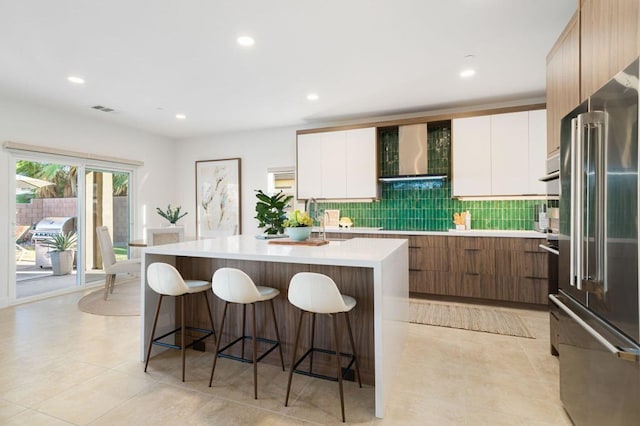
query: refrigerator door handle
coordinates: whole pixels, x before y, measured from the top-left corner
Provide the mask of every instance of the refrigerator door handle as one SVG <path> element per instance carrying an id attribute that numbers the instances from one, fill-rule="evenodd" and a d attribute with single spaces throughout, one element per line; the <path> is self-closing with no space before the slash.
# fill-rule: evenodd
<path id="1" fill-rule="evenodd" d="M 581 262 L 580 256 L 581 252 L 581 248 L 579 243 L 579 235 L 581 214 L 579 208 L 581 204 L 582 191 L 580 183 L 578 165 L 578 159 L 582 157 L 581 152 L 581 133 L 578 128 L 578 119 L 574 117 L 571 121 L 571 174 L 570 189 L 572 195 L 570 201 L 570 211 L 575 213 L 571 215 L 570 226 L 570 285 L 581 288 L 579 276 L 581 272 L 579 266 Z"/>
<path id="2" fill-rule="evenodd" d="M 573 219 L 572 236 L 573 250 L 575 250 L 572 276 L 578 289 L 603 295 L 606 293 L 605 266 L 605 254 L 606 228 L 605 224 L 606 200 L 606 168 L 604 128 L 605 122 L 605 113 L 600 111 L 581 113 L 572 122 L 572 140 L 573 144 L 572 172 L 572 208 L 575 213 Z"/>
<path id="3" fill-rule="evenodd" d="M 634 362 L 640 361 L 640 352 L 632 349 L 630 350 L 621 349 L 614 345 L 581 318 L 555 295 L 549 295 L 549 299 L 565 313 L 578 324 L 595 339 L 600 343 L 611 353 L 617 357 L 624 360 Z"/>

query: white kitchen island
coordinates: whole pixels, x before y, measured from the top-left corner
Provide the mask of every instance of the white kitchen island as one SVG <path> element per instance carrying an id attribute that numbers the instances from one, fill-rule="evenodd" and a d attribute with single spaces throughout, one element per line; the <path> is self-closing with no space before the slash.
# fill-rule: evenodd
<path id="1" fill-rule="evenodd" d="M 297 272 L 307 271 L 323 273 L 332 277 L 342 293 L 355 297 L 358 304 L 351 314 L 363 383 L 375 385 L 375 415 L 383 418 L 385 404 L 389 397 L 393 379 L 398 369 L 407 331 L 409 291 L 408 266 L 408 243 L 406 239 L 377 238 L 356 238 L 345 241 L 334 241 L 322 246 L 276 245 L 249 235 L 192 241 L 145 248 L 143 262 L 141 336 L 140 356 L 142 360 L 149 337 L 158 296 L 147 284 L 144 272 L 152 262 L 165 262 L 176 266 L 185 279 L 210 279 L 216 269 L 226 266 L 242 269 L 259 285 L 277 287 L 282 292 L 275 302 L 287 369 L 289 361 L 298 311 L 287 301 L 286 292 L 290 278 Z M 171 299 L 166 297 L 159 321 L 157 335 L 175 329 L 176 309 Z M 207 324 L 205 307 L 194 303 L 185 310 L 188 324 L 195 322 L 206 328 Z M 327 331 L 316 333 L 316 346 L 333 347 Z M 236 315 L 236 325 L 232 319 L 222 336 L 239 335 L 240 316 Z M 214 317 L 218 327 L 222 303 L 218 299 L 214 303 Z M 268 334 L 272 325 L 257 334 Z M 209 342 L 206 350 L 211 350 L 213 345 Z M 153 355 L 161 350 L 154 347 Z M 349 348 L 345 341 L 342 348 Z"/>

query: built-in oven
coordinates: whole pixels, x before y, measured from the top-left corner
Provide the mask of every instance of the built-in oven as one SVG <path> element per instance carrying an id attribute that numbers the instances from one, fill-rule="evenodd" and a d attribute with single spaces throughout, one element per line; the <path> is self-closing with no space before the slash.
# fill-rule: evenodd
<path id="1" fill-rule="evenodd" d="M 557 153 L 552 155 L 547 158 L 546 167 L 546 175 L 538 179 L 546 183 L 546 190 L 547 198 L 554 200 L 559 200 L 560 184 L 559 176 L 560 174 L 560 157 L 559 153 Z"/>

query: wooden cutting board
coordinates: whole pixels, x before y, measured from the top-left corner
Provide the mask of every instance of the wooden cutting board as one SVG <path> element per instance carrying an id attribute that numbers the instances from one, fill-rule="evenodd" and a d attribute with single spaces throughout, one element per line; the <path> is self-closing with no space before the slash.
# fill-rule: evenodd
<path id="1" fill-rule="evenodd" d="M 292 245 L 315 246 L 321 246 L 329 243 L 329 240 L 314 239 L 310 239 L 303 241 L 296 241 L 289 239 L 275 239 L 268 242 L 269 244 L 286 245 Z"/>

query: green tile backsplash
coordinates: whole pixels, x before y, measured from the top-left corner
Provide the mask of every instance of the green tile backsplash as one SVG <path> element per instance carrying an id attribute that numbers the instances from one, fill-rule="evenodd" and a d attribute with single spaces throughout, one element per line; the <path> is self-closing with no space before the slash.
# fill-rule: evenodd
<path id="1" fill-rule="evenodd" d="M 445 231 L 454 227 L 453 216 L 454 212 L 471 211 L 471 229 L 533 230 L 534 206 L 543 200 L 474 201 L 463 201 L 451 198 L 451 183 L 448 179 L 431 181 L 402 181 L 381 183 L 381 199 L 370 203 L 363 202 L 318 203 L 322 209 L 340 209 L 340 215 L 352 218 L 356 227 L 380 227 L 390 230 L 410 230 Z M 449 125 L 430 126 L 428 133 L 428 173 L 433 174 L 449 174 L 450 166 L 451 132 Z M 392 175 L 397 165 L 397 129 L 387 128 L 379 130 L 380 168 L 382 175 Z"/>

